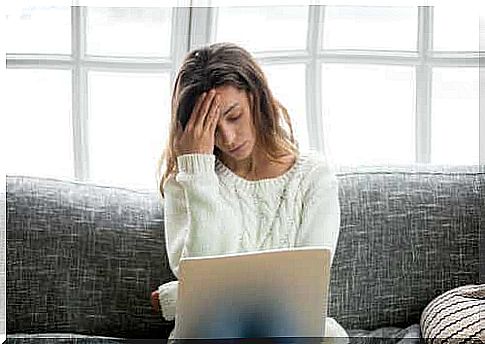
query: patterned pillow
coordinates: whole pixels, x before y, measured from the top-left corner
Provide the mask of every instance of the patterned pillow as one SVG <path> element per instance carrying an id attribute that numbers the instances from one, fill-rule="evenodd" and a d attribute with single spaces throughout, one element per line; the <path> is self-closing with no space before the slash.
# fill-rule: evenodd
<path id="1" fill-rule="evenodd" d="M 432 302 L 427 305 L 422 314 L 420 323 L 422 335 L 426 343 L 432 343 L 434 338 L 440 341 L 447 342 L 451 339 L 463 339 L 463 342 L 475 343 L 480 341 L 485 342 L 485 318 L 483 314 L 483 310 L 485 306 L 485 284 L 480 285 L 467 285 L 450 290 L 435 298 Z"/>

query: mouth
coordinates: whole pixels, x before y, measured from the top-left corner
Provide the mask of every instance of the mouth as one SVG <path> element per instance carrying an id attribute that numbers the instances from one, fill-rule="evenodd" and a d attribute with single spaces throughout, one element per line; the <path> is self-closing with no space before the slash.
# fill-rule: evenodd
<path id="1" fill-rule="evenodd" d="M 229 151 L 230 153 L 234 153 L 241 149 L 245 144 L 245 143 L 242 144 L 232 150 Z"/>

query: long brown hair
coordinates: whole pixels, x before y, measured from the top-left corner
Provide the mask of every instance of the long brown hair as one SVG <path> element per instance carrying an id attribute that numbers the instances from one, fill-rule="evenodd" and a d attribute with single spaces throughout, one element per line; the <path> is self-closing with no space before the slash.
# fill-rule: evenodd
<path id="1" fill-rule="evenodd" d="M 244 91 L 251 96 L 251 111 L 253 118 L 253 123 L 256 129 L 258 146 L 262 148 L 269 160 L 277 163 L 281 157 L 291 153 L 298 157 L 299 152 L 297 143 L 294 137 L 290 118 L 286 109 L 273 95 L 269 89 L 267 80 L 262 70 L 247 50 L 232 43 L 215 43 L 189 52 L 183 62 L 175 81 L 172 95 L 170 128 L 166 146 L 157 165 L 159 187 L 162 197 L 165 183 L 173 173 L 177 171 L 177 162 L 174 153 L 174 142 L 177 120 L 181 122 L 184 127 L 199 95 L 213 88 L 225 85 L 230 85 Z M 221 151 L 214 146 L 214 155 L 220 159 Z M 162 164 L 164 165 L 163 176 L 161 172 Z M 287 129 L 282 125 L 287 124 Z"/>

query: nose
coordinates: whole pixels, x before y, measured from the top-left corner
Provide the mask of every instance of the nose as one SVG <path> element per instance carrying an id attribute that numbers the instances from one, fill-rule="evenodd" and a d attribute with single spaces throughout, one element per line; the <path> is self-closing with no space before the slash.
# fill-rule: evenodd
<path id="1" fill-rule="evenodd" d="M 237 143 L 235 141 L 235 134 L 234 130 L 227 128 L 222 127 L 218 130 L 219 138 L 223 146 L 230 150 L 234 148 Z"/>

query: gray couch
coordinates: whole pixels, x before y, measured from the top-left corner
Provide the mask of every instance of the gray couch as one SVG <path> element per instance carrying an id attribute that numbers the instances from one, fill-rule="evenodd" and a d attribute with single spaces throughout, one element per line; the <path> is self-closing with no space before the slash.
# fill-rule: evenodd
<path id="1" fill-rule="evenodd" d="M 115 343 L 117 338 L 133 339 L 166 338 L 175 323 L 165 321 L 150 308 L 150 293 L 161 284 L 175 279 L 170 270 L 165 249 L 162 204 L 156 190 L 140 191 L 52 179 L 21 176 L 7 176 L 7 262 L 6 269 L 7 313 L 6 326 L 8 343 L 70 342 L 77 337 L 77 343 Z M 347 329 L 353 342 L 368 338 L 389 338 L 393 343 L 400 340 L 419 341 L 419 320 L 424 307 L 436 296 L 457 286 L 482 283 L 485 275 L 480 269 L 479 243 L 484 247 L 484 236 L 479 238 L 485 227 L 485 173 L 481 167 L 412 166 L 353 168 L 339 168 L 338 173 L 341 213 L 341 230 L 332 272 L 328 313 Z"/>

